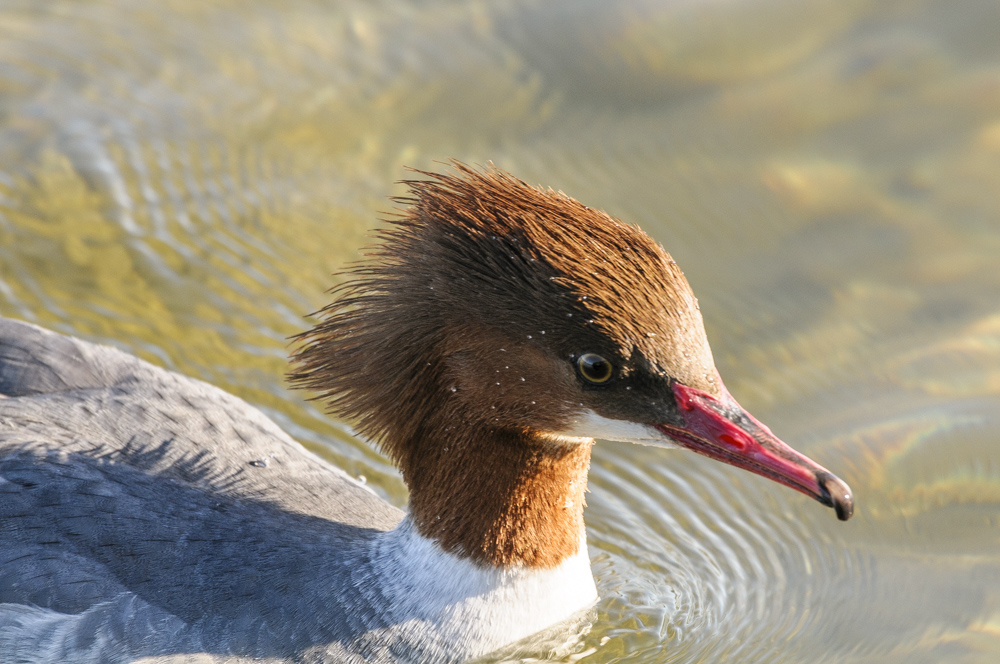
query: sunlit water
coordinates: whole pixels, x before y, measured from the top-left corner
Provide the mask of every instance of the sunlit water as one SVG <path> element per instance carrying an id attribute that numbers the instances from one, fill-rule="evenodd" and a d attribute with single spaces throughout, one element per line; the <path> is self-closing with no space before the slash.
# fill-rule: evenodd
<path id="1" fill-rule="evenodd" d="M 720 371 L 735 396 L 779 435 L 851 483 L 858 500 L 855 519 L 839 524 L 831 511 L 781 486 L 685 453 L 602 442 L 595 451 L 586 517 L 593 565 L 602 598 L 592 627 L 579 643 L 546 656 L 588 662 L 1000 662 L 1000 5 L 993 1 L 759 0 L 425 2 L 25 2 L 0 3 L 0 312 L 120 347 L 157 363 L 220 385 L 258 405 L 304 443 L 404 506 L 406 491 L 391 465 L 283 383 L 287 337 L 307 325 L 300 316 L 321 307 L 334 272 L 357 258 L 406 165 L 427 168 L 448 157 L 502 166 L 531 182 L 552 186 L 648 230 L 674 254 L 698 293 Z M 545 656 L 549 645 L 537 641 L 515 656 Z"/>

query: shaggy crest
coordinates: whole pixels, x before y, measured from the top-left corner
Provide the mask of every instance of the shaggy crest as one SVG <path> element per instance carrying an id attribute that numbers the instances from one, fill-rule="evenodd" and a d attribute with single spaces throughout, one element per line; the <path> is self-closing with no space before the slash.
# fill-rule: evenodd
<path id="1" fill-rule="evenodd" d="M 319 313 L 320 323 L 298 337 L 301 344 L 292 359 L 296 369 L 289 377 L 296 387 L 315 390 L 334 414 L 356 423 L 360 432 L 381 445 L 384 451 L 405 466 L 406 445 L 417 422 L 433 420 L 432 394 L 451 389 L 443 359 L 461 357 L 485 329 L 497 330 L 497 337 L 529 335 L 555 349 L 582 335 L 592 340 L 589 350 L 599 350 L 628 364 L 639 360 L 645 368 L 715 393 L 717 379 L 695 299 L 683 275 L 667 252 L 643 232 L 560 192 L 537 189 L 493 166 L 481 171 L 453 161 L 453 174 L 418 172 L 429 179 L 405 181 L 410 195 L 395 200 L 407 207 L 380 234 L 381 242 L 351 274 L 354 278 L 332 290 L 336 299 Z"/>
<path id="2" fill-rule="evenodd" d="M 410 193 L 367 260 L 353 270 L 313 329 L 300 336 L 291 379 L 295 386 L 315 390 L 334 414 L 353 423 L 397 463 L 410 490 L 410 515 L 419 532 L 445 548 L 484 565 L 553 567 L 577 552 L 584 533 L 583 510 L 592 439 L 578 433 L 580 423 L 594 417 L 652 427 L 683 422 L 671 387 L 677 383 L 721 397 L 722 392 L 695 299 L 681 271 L 667 253 L 645 233 L 556 191 L 537 189 L 496 168 L 477 170 L 453 161 L 451 173 L 419 173 L 427 179 L 406 181 Z M 578 360 L 596 353 L 612 366 L 610 377 L 598 385 L 583 375 Z"/>

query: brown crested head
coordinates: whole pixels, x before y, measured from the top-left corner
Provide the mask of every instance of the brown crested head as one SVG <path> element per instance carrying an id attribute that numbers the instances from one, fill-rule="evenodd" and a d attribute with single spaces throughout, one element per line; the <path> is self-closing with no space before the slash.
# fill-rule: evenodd
<path id="1" fill-rule="evenodd" d="M 406 206 L 380 235 L 381 242 L 334 293 L 335 301 L 320 312 L 320 323 L 301 336 L 291 376 L 294 385 L 316 391 L 335 414 L 356 423 L 360 432 L 376 442 L 406 470 L 417 436 L 440 412 L 476 428 L 547 433 L 566 431 L 573 416 L 588 409 L 607 417 L 654 424 L 675 419 L 669 384 L 674 380 L 719 396 L 720 388 L 697 303 L 683 274 L 667 252 L 642 231 L 556 191 L 535 188 L 497 168 L 478 170 L 454 162 L 452 174 L 420 173 L 428 179 L 406 181 L 410 195 L 396 200 Z M 610 379 L 598 385 L 580 375 L 579 358 L 594 353 L 611 364 Z"/>
<path id="2" fill-rule="evenodd" d="M 410 514 L 422 534 L 482 564 L 552 566 L 577 551 L 583 529 L 582 511 L 593 437 L 681 446 L 781 482 L 836 508 L 840 518 L 848 519 L 854 507 L 849 487 L 823 468 L 792 450 L 739 406 L 722 385 L 714 366 L 697 303 L 685 278 L 671 257 L 644 232 L 558 192 L 535 188 L 496 168 L 476 170 L 455 162 L 451 174 L 419 173 L 427 179 L 407 181 L 409 194 L 367 260 L 351 271 L 313 329 L 300 335 L 290 378 L 295 386 L 317 391 L 333 413 L 349 421 L 397 462 L 410 489 Z"/>

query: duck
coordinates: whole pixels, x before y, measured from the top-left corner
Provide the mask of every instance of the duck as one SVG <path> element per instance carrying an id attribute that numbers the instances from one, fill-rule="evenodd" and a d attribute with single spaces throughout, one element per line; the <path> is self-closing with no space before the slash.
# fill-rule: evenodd
<path id="1" fill-rule="evenodd" d="M 584 511 L 591 452 L 596 439 L 686 449 L 786 485 L 851 518 L 854 501 L 849 485 L 784 443 L 736 402 L 716 371 L 697 300 L 676 261 L 642 230 L 556 191 L 535 187 L 494 166 L 474 167 L 455 161 L 439 172 L 415 171 L 367 257 L 346 272 L 313 326 L 293 339 L 288 377 L 397 465 L 410 494 L 406 511 L 391 505 L 358 480 L 304 448 L 255 407 L 209 384 L 157 367 L 124 352 L 7 318 L 0 319 L 0 654 L 16 662 L 259 661 L 459 663 L 570 621 L 598 600 L 587 548 Z"/>

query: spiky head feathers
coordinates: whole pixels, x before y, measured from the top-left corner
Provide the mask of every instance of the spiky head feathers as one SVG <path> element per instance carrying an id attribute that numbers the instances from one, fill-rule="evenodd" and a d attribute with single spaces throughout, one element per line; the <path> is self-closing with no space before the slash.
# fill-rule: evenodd
<path id="1" fill-rule="evenodd" d="M 476 170 L 455 162 L 452 174 L 420 173 L 428 179 L 407 181 L 409 196 L 397 200 L 406 207 L 380 234 L 382 242 L 335 292 L 335 301 L 321 311 L 319 324 L 301 336 L 291 376 L 294 385 L 317 391 L 335 414 L 352 421 L 397 461 L 405 460 L 407 444 L 435 417 L 458 417 L 477 426 L 557 430 L 563 420 L 593 399 L 583 392 L 573 362 L 581 353 L 598 352 L 615 364 L 617 385 L 639 380 L 633 398 L 665 381 L 676 380 L 715 393 L 719 388 L 697 304 L 682 272 L 663 248 L 638 229 L 560 193 L 535 188 L 499 169 Z M 628 408 L 624 393 L 611 406 Z"/>

